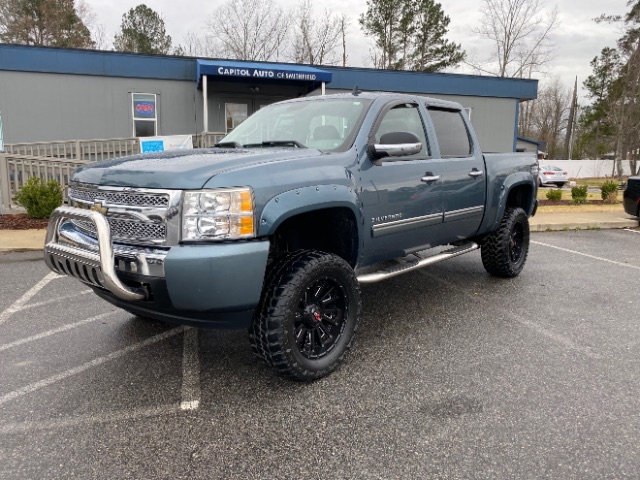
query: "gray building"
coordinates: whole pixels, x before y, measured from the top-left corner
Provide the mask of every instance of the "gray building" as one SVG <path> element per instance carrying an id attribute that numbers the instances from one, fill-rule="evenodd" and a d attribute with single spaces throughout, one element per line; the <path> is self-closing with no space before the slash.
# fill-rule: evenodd
<path id="1" fill-rule="evenodd" d="M 178 135 L 208 132 L 228 132 L 249 115 L 263 106 L 280 100 L 302 96 L 350 91 L 357 85 L 360 90 L 403 92 L 457 101 L 467 109 L 484 151 L 516 151 L 519 103 L 537 97 L 537 81 L 466 75 L 393 71 L 353 68 L 204 59 L 76 50 L 0 44 L 0 101 L 5 143 L 42 142 L 78 139 L 128 138 L 155 135 Z"/>

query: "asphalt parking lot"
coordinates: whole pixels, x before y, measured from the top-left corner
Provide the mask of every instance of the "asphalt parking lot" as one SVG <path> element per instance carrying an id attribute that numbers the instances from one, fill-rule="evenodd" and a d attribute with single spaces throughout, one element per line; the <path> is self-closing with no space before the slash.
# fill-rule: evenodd
<path id="1" fill-rule="evenodd" d="M 252 356 L 244 332 L 197 331 L 138 319 L 98 299 L 77 281 L 48 273 L 39 253 L 0 253 L 0 478 L 7 479 L 237 478 L 242 479 L 445 479 L 637 478 L 640 467 L 640 341 L 637 279 L 640 275 L 639 230 L 603 230 L 535 234 L 525 271 L 514 280 L 494 279 L 484 272 L 478 251 L 389 281 L 363 287 L 364 312 L 356 346 L 343 366 L 331 376 L 311 384 L 296 384 L 277 378 Z"/>

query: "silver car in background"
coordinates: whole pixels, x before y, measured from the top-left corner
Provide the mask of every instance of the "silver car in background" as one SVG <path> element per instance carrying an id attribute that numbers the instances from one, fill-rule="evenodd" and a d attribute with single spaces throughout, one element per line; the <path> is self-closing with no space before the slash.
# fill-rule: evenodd
<path id="1" fill-rule="evenodd" d="M 542 165 L 539 167 L 538 182 L 539 186 L 546 184 L 554 184 L 561 188 L 563 186 L 569 181 L 568 176 L 568 172 L 564 171 L 560 168 L 555 166 L 549 165 Z"/>

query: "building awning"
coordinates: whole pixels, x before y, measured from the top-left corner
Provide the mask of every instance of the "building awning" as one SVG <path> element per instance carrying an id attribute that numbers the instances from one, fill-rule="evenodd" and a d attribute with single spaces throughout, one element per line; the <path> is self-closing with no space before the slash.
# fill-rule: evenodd
<path id="1" fill-rule="evenodd" d="M 323 83 L 330 83 L 333 76 L 331 72 L 308 66 L 288 64 L 230 61 L 196 60 L 196 81 L 200 84 L 202 80 L 202 76 L 206 75 L 211 78 L 215 77 L 229 81 L 257 83 L 261 81 L 266 81 L 270 83 L 286 83 L 307 84 L 310 89 L 318 88 Z"/>

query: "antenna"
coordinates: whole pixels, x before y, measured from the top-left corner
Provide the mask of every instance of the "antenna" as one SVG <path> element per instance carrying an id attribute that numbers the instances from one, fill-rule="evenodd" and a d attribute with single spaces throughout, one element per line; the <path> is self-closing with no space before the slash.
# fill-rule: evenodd
<path id="1" fill-rule="evenodd" d="M 362 93 L 359 89 L 357 83 L 354 87 L 353 92 L 352 90 L 352 95 L 357 96 Z"/>

